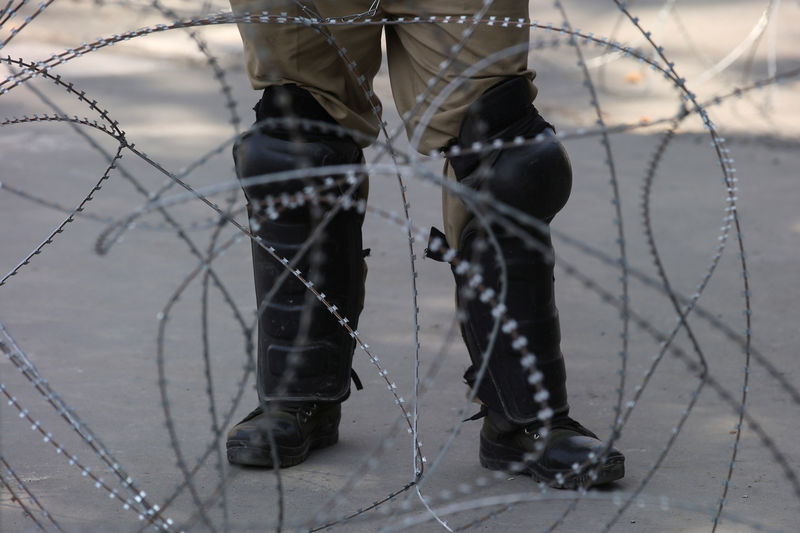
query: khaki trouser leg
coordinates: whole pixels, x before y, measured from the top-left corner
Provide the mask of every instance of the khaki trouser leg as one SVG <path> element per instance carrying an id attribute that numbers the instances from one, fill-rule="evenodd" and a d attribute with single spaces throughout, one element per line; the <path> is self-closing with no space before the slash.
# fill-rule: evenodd
<path id="1" fill-rule="evenodd" d="M 452 59 L 451 48 L 462 41 L 467 24 L 415 24 L 386 26 L 387 54 L 393 97 L 411 140 L 418 137 L 417 128 L 424 127 L 416 150 L 425 153 L 442 148 L 458 136 L 458 130 L 466 109 L 486 90 L 512 76 L 525 76 L 532 81 L 535 73 L 527 68 L 527 44 L 529 40 L 529 28 L 504 27 L 500 24 L 490 26 L 482 24 L 477 26 L 448 69 L 442 71 L 442 62 Z M 459 17 L 465 15 L 470 18 L 483 7 L 481 0 L 438 0 L 425 3 L 425 12 L 405 8 L 410 2 L 383 0 L 383 9 L 394 18 L 431 15 Z M 472 216 L 459 198 L 443 190 L 443 215 L 445 231 L 449 246 L 457 248 L 461 232 Z M 485 17 L 515 21 L 529 18 L 527 1 L 514 0 L 495 0 Z M 456 90 L 436 109 L 429 122 L 421 124 L 420 120 L 433 102 L 437 94 L 451 83 L 458 84 Z M 497 59 L 471 75 L 467 80 L 459 80 L 459 76 L 468 68 L 496 54 Z M 449 165 L 445 165 L 445 173 L 448 179 L 455 179 Z M 438 82 L 428 91 L 430 80 L 438 78 Z M 531 82 L 531 99 L 536 95 L 536 88 Z M 504 57 L 502 51 L 515 48 L 514 52 Z M 418 97 L 430 92 L 420 104 Z"/>
<path id="2" fill-rule="evenodd" d="M 425 129 L 417 148 L 422 154 L 441 148 L 458 135 L 458 129 L 466 108 L 488 89 L 511 76 L 526 76 L 532 80 L 534 75 L 527 67 L 527 50 L 521 50 L 507 57 L 498 59 L 461 82 L 458 77 L 468 68 L 501 51 L 528 43 L 529 33 L 528 28 L 490 26 L 482 24 L 477 26 L 449 68 L 442 72 L 442 63 L 452 58 L 451 48 L 463 40 L 463 33 L 470 25 L 466 23 L 392 25 L 386 27 L 387 55 L 393 96 L 410 138 L 414 138 L 414 130 L 420 126 L 419 120 L 439 92 L 450 83 L 458 83 L 458 87 L 435 112 L 430 122 L 420 125 Z M 425 8 L 407 9 L 408 1 L 398 0 L 383 0 L 382 7 L 392 18 L 421 16 L 451 16 L 454 20 L 466 15 L 470 20 L 483 6 L 483 0 L 437 0 L 425 3 Z M 484 19 L 508 17 L 515 21 L 528 18 L 527 2 L 518 0 L 495 0 Z M 431 80 L 439 78 L 438 82 L 416 111 L 417 98 L 425 93 Z"/>
<path id="3" fill-rule="evenodd" d="M 254 89 L 263 89 L 272 85 L 294 84 L 310 92 L 334 119 L 344 127 L 360 132 L 367 137 L 355 139 L 362 147 L 366 147 L 378 136 L 380 120 L 380 104 L 377 98 L 367 96 L 364 92 L 371 93 L 372 81 L 381 64 L 380 26 L 353 25 L 349 26 L 326 26 L 314 29 L 293 21 L 282 23 L 250 23 L 238 25 L 243 42 L 247 72 Z M 309 12 L 304 12 L 293 0 L 230 0 L 233 12 L 237 14 L 267 12 L 272 15 L 285 14 L 289 17 L 309 17 Z M 340 17 L 365 11 L 364 0 L 318 0 L 304 3 L 320 17 Z M 348 59 L 354 63 L 355 76 L 339 54 L 339 49 L 345 49 Z M 356 78 L 363 75 L 363 82 L 359 83 Z"/>

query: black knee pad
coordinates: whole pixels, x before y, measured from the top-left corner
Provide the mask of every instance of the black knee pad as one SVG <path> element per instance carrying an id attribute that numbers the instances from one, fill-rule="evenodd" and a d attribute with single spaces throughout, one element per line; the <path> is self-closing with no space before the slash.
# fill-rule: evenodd
<path id="1" fill-rule="evenodd" d="M 363 155 L 359 146 L 351 137 L 328 132 L 318 128 L 307 127 L 302 121 L 314 121 L 333 124 L 337 123 L 308 92 L 293 85 L 268 87 L 255 108 L 257 121 L 286 118 L 287 121 L 263 125 L 246 133 L 234 146 L 233 153 L 237 174 L 241 179 L 300 169 L 361 163 Z M 244 185 L 245 194 L 251 202 L 286 193 L 295 193 L 310 185 L 319 185 L 324 182 L 325 176 L 321 177 L 275 181 L 254 185 Z M 338 187 L 339 192 L 344 192 L 344 187 Z M 287 119 L 299 119 L 294 122 Z"/>
<path id="2" fill-rule="evenodd" d="M 529 83 L 525 78 L 519 77 L 503 82 L 488 90 L 467 111 L 461 125 L 457 145 L 463 149 L 470 149 L 477 143 L 486 146 L 498 141 L 511 146 L 451 157 L 450 161 L 458 181 L 475 189 L 490 193 L 492 197 L 525 213 L 545 221 L 551 219 L 566 203 L 571 191 L 572 171 L 567 153 L 554 134 L 554 128 L 541 117 L 531 102 Z M 514 140 L 524 140 L 523 144 L 514 145 Z"/>

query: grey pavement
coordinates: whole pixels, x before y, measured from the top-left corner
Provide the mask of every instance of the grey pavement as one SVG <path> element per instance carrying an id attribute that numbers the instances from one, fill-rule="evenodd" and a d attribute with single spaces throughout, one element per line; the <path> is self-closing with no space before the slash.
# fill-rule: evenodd
<path id="1" fill-rule="evenodd" d="M 329 525 L 331 531 L 443 531 L 467 528 L 476 531 L 710 532 L 725 487 L 726 500 L 717 531 L 797 531 L 800 514 L 800 379 L 798 309 L 800 258 L 798 84 L 796 75 L 708 108 L 735 165 L 737 214 L 742 233 L 728 227 L 729 203 L 718 151 L 695 114 L 663 145 L 668 120 L 679 110 L 675 87 L 637 61 L 617 58 L 589 45 L 584 48 L 606 125 L 650 123 L 609 136 L 624 239 L 620 240 L 608 155 L 593 129 L 597 118 L 572 46 L 542 29 L 532 34 L 541 112 L 558 125 L 573 162 L 575 182 L 571 201 L 553 223 L 558 262 L 556 283 L 573 415 L 607 440 L 620 402 L 625 418 L 616 446 L 627 456 L 624 480 L 588 493 L 542 489 L 527 478 L 484 471 L 477 460 L 479 422 L 459 422 L 478 408 L 467 403 L 461 377 L 469 361 L 456 327 L 450 268 L 422 257 L 424 243 L 416 242 L 413 272 L 405 229 L 385 214 L 401 215 L 402 201 L 396 173 L 372 172 L 364 246 L 371 248 L 366 304 L 358 329 L 379 367 L 360 349 L 353 362 L 366 387 L 344 403 L 339 445 L 314 453 L 300 466 L 276 472 L 227 466 L 223 436 L 256 402 L 243 331 L 254 319 L 249 243 L 231 223 L 217 229 L 214 211 L 173 184 L 163 211 L 150 209 L 101 255 L 112 225 L 144 207 L 147 195 L 170 182 L 166 174 L 127 149 L 102 181 L 119 141 L 95 128 L 61 122 L 6 124 L 0 128 L 0 277 L 11 271 L 52 234 L 101 179 L 101 187 L 82 212 L 0 287 L 0 480 L 0 531 L 111 531 L 165 530 L 218 531 L 306 531 Z M 185 32 L 176 30 L 116 44 L 53 68 L 119 122 L 127 141 L 168 172 L 188 170 L 187 182 L 244 224 L 243 200 L 232 169 L 230 146 L 235 134 L 220 83 Z M 628 3 L 702 101 L 799 66 L 794 33 L 800 14 L 796 2 L 650 2 Z M 36 61 L 102 36 L 168 21 L 143 3 L 56 2 L 8 43 L 1 53 Z M 36 78 L 0 96 L 0 120 L 56 114 L 100 119 L 100 115 L 48 79 Z M 198 30 L 217 59 L 245 129 L 256 97 L 245 79 L 235 27 L 226 24 Z M 611 2 L 564 2 L 572 27 L 650 50 Z M 414 227 L 440 226 L 440 188 L 424 178 L 441 170 L 442 160 L 423 157 L 405 179 Z M 654 245 L 674 295 L 689 298 L 703 285 L 696 306 L 665 350 L 663 340 L 679 322 L 652 257 Z M 417 435 L 426 460 L 424 474 L 414 487 L 414 442 L 396 401 L 418 415 Z M 389 132 L 399 127 L 385 70 L 374 83 L 385 106 Z M 560 25 L 564 17 L 549 3 L 531 2 L 531 19 Z M 417 285 L 419 313 L 419 368 L 415 365 L 413 279 Z M 218 283 L 205 278 L 200 259 L 212 245 L 221 247 L 210 266 Z M 626 284 L 631 313 L 627 333 L 619 305 Z M 185 17 L 201 14 L 196 5 L 169 3 Z M 366 151 L 367 164 L 386 163 L 376 147 Z M 192 469 L 203 458 L 187 489 L 182 467 Z M 394 144 L 402 154 L 411 150 L 402 134 Z M 383 370 L 397 387 L 397 397 L 388 392 Z M 628 275 L 619 267 L 623 242 Z M 753 342 L 746 350 L 748 313 Z M 652 241 L 642 215 L 648 207 Z M 13 23 L 0 27 L 3 40 Z M 739 412 L 747 418 L 737 433 Z"/>

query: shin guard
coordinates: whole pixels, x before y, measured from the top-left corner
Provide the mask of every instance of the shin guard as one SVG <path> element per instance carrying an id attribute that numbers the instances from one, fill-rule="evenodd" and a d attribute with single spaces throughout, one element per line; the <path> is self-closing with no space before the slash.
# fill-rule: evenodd
<path id="1" fill-rule="evenodd" d="M 287 267 L 272 254 L 296 264 L 295 269 L 300 271 L 355 330 L 363 304 L 366 267 L 363 258 L 361 228 L 363 214 L 343 206 L 322 229 L 319 224 L 334 206 L 321 203 L 285 202 L 277 209 L 264 207 L 310 187 L 340 198 L 349 193 L 341 175 L 323 176 L 244 185 L 252 229 L 257 239 L 252 244 L 256 296 L 259 310 L 258 333 L 257 384 L 260 402 L 288 401 L 341 402 L 348 396 L 355 339 L 307 287 L 290 272 L 275 286 Z M 233 149 L 239 179 L 301 169 L 340 165 L 362 164 L 362 151 L 351 138 L 324 134 L 307 129 L 293 131 L 277 126 L 250 131 Z M 291 114 L 297 117 L 335 123 L 307 91 L 292 86 L 268 88 L 256 109 L 258 120 Z M 322 230 L 301 255 L 300 250 L 318 230 Z"/>
<path id="2" fill-rule="evenodd" d="M 506 315 L 516 323 L 517 339 L 524 338 L 527 350 L 536 357 L 535 368 L 523 369 L 519 350 L 514 347 L 510 336 L 501 328 L 489 353 L 487 371 L 477 388 L 477 398 L 491 410 L 503 413 L 509 421 L 519 424 L 536 423 L 568 413 L 565 365 L 560 349 L 560 325 L 554 297 L 553 258 L 549 228 L 520 225 L 538 245 L 535 249 L 494 221 L 490 226 L 500 247 L 497 251 L 489 242 L 486 229 L 473 217 L 459 237 L 459 256 L 480 267 L 483 285 L 498 294 L 505 288 Z M 565 151 L 553 134 L 552 128 L 538 113 L 531 103 L 528 82 L 523 78 L 513 78 L 488 90 L 469 108 L 462 122 L 457 143 L 464 150 L 479 144 L 493 149 L 453 157 L 449 160 L 459 182 L 489 195 L 494 199 L 546 223 L 566 204 L 571 188 L 571 167 Z M 454 270 L 457 287 L 457 300 L 462 316 L 462 332 L 472 363 L 465 376 L 467 383 L 473 387 L 496 320 L 489 305 L 477 298 L 469 283 L 469 276 Z M 537 384 L 548 393 L 536 397 Z M 535 138 L 535 142 L 514 143 L 520 138 L 529 141 Z M 498 252 L 506 271 L 503 275 Z"/>

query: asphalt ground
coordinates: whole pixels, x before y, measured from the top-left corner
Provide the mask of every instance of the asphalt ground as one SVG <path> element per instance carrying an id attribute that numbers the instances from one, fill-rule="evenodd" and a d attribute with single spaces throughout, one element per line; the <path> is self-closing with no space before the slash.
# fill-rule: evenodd
<path id="1" fill-rule="evenodd" d="M 125 508 L 125 500 L 193 531 L 305 530 L 330 524 L 333 531 L 443 531 L 422 499 L 453 529 L 469 526 L 476 531 L 710 531 L 726 486 L 725 507 L 717 531 L 795 531 L 800 506 L 798 404 L 800 377 L 797 295 L 800 241 L 797 79 L 794 75 L 707 107 L 728 152 L 720 153 L 696 113 L 674 135 L 664 136 L 679 105 L 674 85 L 633 59 L 617 59 L 585 46 L 612 157 L 595 130 L 597 117 L 568 38 L 537 29 L 531 61 L 538 71 L 538 108 L 557 125 L 573 162 L 575 182 L 570 202 L 554 221 L 557 291 L 573 416 L 608 439 L 620 404 L 625 418 L 616 446 L 627 456 L 624 480 L 588 494 L 542 489 L 525 477 L 492 474 L 477 463 L 479 422 L 459 422 L 478 408 L 468 404 L 461 377 L 469 361 L 454 323 L 453 280 L 447 266 L 422 258 L 423 242 L 416 242 L 413 273 L 405 227 L 386 214 L 402 215 L 402 201 L 396 173 L 387 170 L 376 147 L 366 151 L 371 178 L 364 246 L 371 248 L 366 304 L 358 329 L 380 366 L 358 350 L 353 364 L 366 386 L 344 403 L 339 445 L 312 454 L 304 464 L 279 472 L 231 467 L 224 461 L 224 432 L 256 404 L 241 325 L 254 319 L 249 243 L 230 223 L 218 228 L 213 210 L 172 184 L 162 210 L 148 208 L 118 242 L 108 240 L 110 227 L 146 206 L 146 195 L 172 182 L 161 169 L 186 174 L 187 182 L 244 224 L 243 203 L 229 157 L 235 132 L 222 87 L 229 88 L 242 131 L 252 120 L 249 109 L 257 97 L 245 79 L 235 27 L 225 24 L 198 30 L 225 74 L 223 84 L 182 29 L 131 39 L 53 68 L 119 122 L 126 140 L 160 169 L 129 149 L 101 181 L 119 142 L 98 129 L 64 121 L 11 123 L 14 117 L 59 114 L 97 119 L 99 114 L 50 80 L 36 77 L 0 96 L 0 150 L 0 273 L 10 272 L 44 241 L 52 240 L 0 286 L 0 379 L 4 401 L 0 409 L 1 531 L 57 530 L 42 508 L 66 531 L 136 531 L 148 523 L 147 514 Z M 639 2 L 630 6 L 653 35 L 702 102 L 799 66 L 791 30 L 800 15 L 797 4 L 781 3 L 758 39 L 719 74 L 710 76 L 757 29 L 767 2 L 699 2 L 665 12 L 664 2 Z M 36 61 L 93 39 L 168 20 L 142 4 L 55 3 L 3 48 L 10 57 Z M 571 26 L 649 50 L 612 3 L 564 2 Z M 440 188 L 425 177 L 439 174 L 443 161 L 424 157 L 404 179 L 414 227 L 441 226 Z M 662 341 L 679 323 L 652 254 L 655 248 L 674 295 L 689 298 L 703 286 L 694 308 L 665 350 Z M 417 435 L 427 462 L 421 482 L 413 488 L 415 447 L 395 398 L 418 415 Z M 375 81 L 390 132 L 399 127 L 385 70 Z M 219 285 L 205 284 L 199 258 L 213 244 L 225 250 L 210 263 Z M 30 363 L 69 409 L 66 415 L 37 390 Z M 532 3 L 532 19 L 560 24 L 564 17 L 553 7 Z M 49 237 L 100 181 L 102 186 L 71 223 Z M 420 351 L 416 370 L 412 280 L 416 281 Z M 206 454 L 186 490 L 181 464 L 191 468 Z M 198 7 L 179 1 L 172 6 L 189 19 Z M 630 306 L 628 328 L 619 308 L 624 289 Z M 724 179 L 734 167 L 738 189 L 731 194 Z M 733 194 L 740 231 L 729 224 Z M 384 369 L 398 391 L 394 397 L 380 374 Z M 394 143 L 401 154 L 411 150 L 402 135 Z M 146 493 L 140 506 L 129 487 Z M 342 521 L 386 498 L 386 503 Z M 415 398 L 415 371 L 423 389 Z M 620 268 L 622 242 L 628 269 Z"/>

